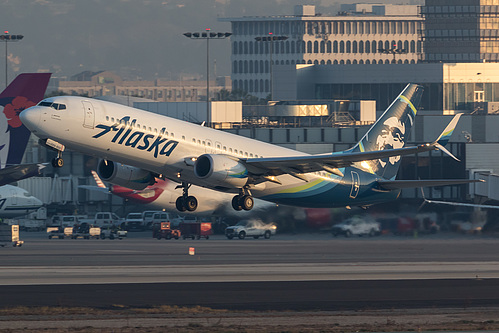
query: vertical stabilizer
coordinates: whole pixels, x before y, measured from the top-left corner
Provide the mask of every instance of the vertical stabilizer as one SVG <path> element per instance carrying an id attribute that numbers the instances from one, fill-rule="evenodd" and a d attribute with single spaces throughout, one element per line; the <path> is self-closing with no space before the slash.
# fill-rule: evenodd
<path id="1" fill-rule="evenodd" d="M 18 75 L 0 95 L 0 106 L 3 106 L 3 111 L 0 115 L 0 167 L 3 168 L 8 165 L 13 165 L 21 163 L 26 147 L 31 132 L 24 126 L 19 118 L 19 114 L 24 110 L 35 105 L 43 99 L 51 74 L 49 73 L 26 73 Z"/>
<path id="2" fill-rule="evenodd" d="M 408 84 L 400 94 L 375 123 L 356 146 L 351 150 L 355 152 L 362 151 L 374 151 L 388 149 L 401 148 L 406 145 L 417 111 L 423 92 L 423 88 L 415 84 Z M 387 158 L 362 162 L 362 167 L 366 168 L 368 166 L 369 171 L 382 177 L 388 179 L 395 179 L 400 163 L 401 156 L 395 156 Z"/>

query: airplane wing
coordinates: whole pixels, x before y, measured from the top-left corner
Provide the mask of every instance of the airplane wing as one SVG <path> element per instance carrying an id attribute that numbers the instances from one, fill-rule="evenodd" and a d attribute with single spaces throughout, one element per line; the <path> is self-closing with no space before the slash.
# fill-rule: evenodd
<path id="1" fill-rule="evenodd" d="M 471 207 L 483 208 L 490 209 L 499 209 L 499 206 L 487 205 L 476 204 L 466 203 L 452 202 L 442 201 L 438 201 L 425 199 L 425 203 L 436 204 L 440 204 L 456 206 Z"/>
<path id="2" fill-rule="evenodd" d="M 1 186 L 17 181 L 34 176 L 40 175 L 40 171 L 48 165 L 47 163 L 35 163 L 31 164 L 24 164 L 7 166 L 0 170 L 0 186 Z"/>
<path id="3" fill-rule="evenodd" d="M 110 190 L 106 187 L 103 188 L 103 187 L 88 185 L 79 185 L 78 188 L 80 188 L 88 190 L 96 191 L 104 193 L 111 194 Z"/>
<path id="4" fill-rule="evenodd" d="M 456 114 L 440 135 L 434 142 L 416 146 L 393 149 L 389 149 L 373 151 L 355 151 L 354 148 L 343 152 L 313 155 L 298 156 L 292 157 L 258 158 L 253 158 L 242 160 L 248 167 L 248 170 L 254 174 L 277 176 L 283 174 L 289 174 L 305 181 L 307 179 L 300 174 L 311 172 L 322 171 L 324 170 L 340 176 L 344 176 L 339 169 L 352 165 L 353 163 L 406 155 L 420 153 L 433 150 L 440 150 L 457 160 L 444 146 L 448 141 L 462 114 Z"/>

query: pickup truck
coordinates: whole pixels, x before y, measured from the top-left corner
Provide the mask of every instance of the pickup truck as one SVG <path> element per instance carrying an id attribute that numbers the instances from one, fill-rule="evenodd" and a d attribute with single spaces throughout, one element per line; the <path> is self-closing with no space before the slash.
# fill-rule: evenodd
<path id="1" fill-rule="evenodd" d="M 94 217 L 93 219 L 80 219 L 79 222 L 82 223 L 86 223 L 90 225 L 97 226 L 102 228 L 106 228 L 114 226 L 118 226 L 121 224 L 122 220 L 115 214 L 111 212 L 97 212 Z"/>
<path id="2" fill-rule="evenodd" d="M 232 239 L 237 236 L 239 239 L 243 239 L 247 236 L 251 236 L 256 239 L 262 236 L 266 239 L 270 239 L 271 235 L 275 235 L 276 231 L 276 225 L 263 223 L 261 220 L 250 220 L 243 220 L 239 222 L 234 226 L 227 227 L 225 230 L 225 234 L 228 239 Z"/>
<path id="3" fill-rule="evenodd" d="M 124 222 L 122 224 L 122 229 L 129 231 L 141 231 L 145 229 L 143 217 L 142 219 L 142 213 L 129 213 L 126 218 Z"/>

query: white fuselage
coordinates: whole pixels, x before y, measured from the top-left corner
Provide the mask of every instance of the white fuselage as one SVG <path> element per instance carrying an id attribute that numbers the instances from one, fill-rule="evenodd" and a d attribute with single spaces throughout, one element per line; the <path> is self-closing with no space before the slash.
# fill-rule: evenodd
<path id="1" fill-rule="evenodd" d="M 41 207 L 44 204 L 38 199 L 29 194 L 26 190 L 15 186 L 9 185 L 0 186 L 0 218 L 12 218 L 20 216 L 25 215 Z"/>
<path id="2" fill-rule="evenodd" d="M 193 167 L 186 162 L 190 157 L 195 158 L 205 153 L 220 154 L 237 157 L 242 159 L 246 158 L 304 156 L 308 154 L 175 119 L 161 115 L 108 102 L 76 97 L 65 96 L 46 99 L 48 104 L 65 105 L 63 110 L 48 106 L 36 106 L 24 111 L 21 115 L 24 123 L 34 134 L 43 139 L 51 139 L 63 144 L 68 148 L 105 159 L 127 164 L 175 179 L 209 188 L 216 189 L 211 183 L 197 177 L 194 173 Z M 257 198 L 280 192 L 299 192 L 320 182 L 339 183 L 339 177 L 324 172 L 307 173 L 308 183 L 286 174 L 279 176 L 280 185 L 270 182 L 263 182 L 251 188 L 252 195 Z M 124 122 L 123 117 L 130 117 Z"/>

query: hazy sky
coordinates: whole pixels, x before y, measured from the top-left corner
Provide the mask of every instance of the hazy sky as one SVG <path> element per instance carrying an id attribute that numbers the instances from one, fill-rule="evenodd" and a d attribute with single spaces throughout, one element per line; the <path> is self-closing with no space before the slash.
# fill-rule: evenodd
<path id="1" fill-rule="evenodd" d="M 128 79 L 152 79 L 157 78 L 176 79 L 180 76 L 203 75 L 206 70 L 206 42 L 191 40 L 183 36 L 184 32 L 200 31 L 210 27 L 212 31 L 231 32 L 230 22 L 217 22 L 217 17 L 229 17 L 279 15 L 293 14 L 294 4 L 314 4 L 318 6 L 317 11 L 326 14 L 337 13 L 340 3 L 374 3 L 419 4 L 422 0 L 363 1 L 345 0 L 218 0 L 0 0 L 0 31 L 8 31 L 12 34 L 23 34 L 24 40 L 14 43 L 8 43 L 9 63 L 9 81 L 18 73 L 45 70 L 49 70 L 56 76 L 70 76 L 85 70 L 109 70 Z M 230 75 L 230 40 L 217 40 L 210 43 L 210 59 L 216 62 L 217 75 Z M 5 60 L 5 45 L 0 45 L 0 76 L 4 76 Z"/>

